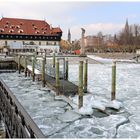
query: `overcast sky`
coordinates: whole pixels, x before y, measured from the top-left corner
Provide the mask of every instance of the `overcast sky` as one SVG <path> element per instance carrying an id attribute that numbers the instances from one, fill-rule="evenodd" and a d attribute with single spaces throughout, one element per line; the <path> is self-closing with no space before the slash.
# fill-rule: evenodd
<path id="1" fill-rule="evenodd" d="M 35 19 L 39 19 L 44 20 L 44 19 L 50 24 L 55 27 L 56 26 L 60 26 L 63 32 L 63 37 L 61 38 L 67 39 L 67 35 L 68 29 L 71 29 L 72 39 L 80 38 L 81 34 L 81 29 L 79 28 L 84 27 L 86 30 L 86 35 L 95 35 L 100 31 L 102 31 L 104 35 L 105 34 L 111 34 L 118 33 L 124 25 L 127 17 L 128 19 L 130 24 L 137 23 L 139 23 L 140 15 L 140 2 L 93 2 L 95 1 L 87 2 L 82 1 L 80 2 L 75 2 L 71 1 L 67 2 L 62 1 L 62 2 L 39 0 L 0 0 L 0 11 L 1 17 L 12 17 L 16 18 Z"/>

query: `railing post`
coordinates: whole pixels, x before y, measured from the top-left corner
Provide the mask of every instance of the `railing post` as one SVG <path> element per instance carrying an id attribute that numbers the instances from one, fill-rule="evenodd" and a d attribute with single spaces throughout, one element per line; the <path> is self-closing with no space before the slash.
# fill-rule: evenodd
<path id="1" fill-rule="evenodd" d="M 34 70 L 35 72 L 35 57 L 32 57 L 32 81 L 35 81 L 35 75 Z"/>
<path id="2" fill-rule="evenodd" d="M 111 100 L 115 100 L 116 98 L 116 63 L 117 62 L 113 61 L 112 68 L 112 89 L 111 96 Z"/>
<path id="3" fill-rule="evenodd" d="M 79 82 L 78 91 L 79 97 L 78 106 L 79 110 L 83 105 L 83 61 L 80 61 L 79 66 Z"/>
<path id="4" fill-rule="evenodd" d="M 68 58 L 66 58 L 66 72 L 65 79 L 68 80 L 68 70 L 69 72 L 68 67 L 69 69 L 68 64 Z"/>
<path id="5" fill-rule="evenodd" d="M 21 57 L 22 56 L 18 55 L 18 70 L 20 75 L 21 69 L 20 61 Z"/>
<path id="6" fill-rule="evenodd" d="M 25 65 L 24 69 L 25 75 L 26 78 L 27 76 L 27 57 L 26 56 L 24 57 Z"/>
<path id="7" fill-rule="evenodd" d="M 87 88 L 88 74 L 88 60 L 87 58 L 84 62 L 84 79 L 83 83 L 84 93 L 87 93 Z"/>
<path id="8" fill-rule="evenodd" d="M 42 62 L 42 87 L 45 87 L 45 81 L 46 83 L 45 78 L 45 62 L 43 57 Z"/>
<path id="9" fill-rule="evenodd" d="M 56 65 L 56 83 L 57 95 L 59 95 L 60 84 L 59 75 L 59 60 L 57 58 Z"/>
<path id="10" fill-rule="evenodd" d="M 53 54 L 53 66 L 55 69 L 55 51 Z"/>

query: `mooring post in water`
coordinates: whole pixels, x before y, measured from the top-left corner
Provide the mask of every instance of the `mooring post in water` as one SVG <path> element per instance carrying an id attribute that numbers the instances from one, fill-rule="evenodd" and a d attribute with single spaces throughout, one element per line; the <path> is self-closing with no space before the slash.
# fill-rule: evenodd
<path id="1" fill-rule="evenodd" d="M 32 81 L 35 81 L 35 71 L 34 73 L 35 69 L 35 57 L 33 55 L 32 60 Z"/>
<path id="2" fill-rule="evenodd" d="M 78 91 L 79 97 L 78 106 L 79 110 L 83 105 L 83 61 L 80 61 L 79 64 L 79 82 Z"/>
<path id="3" fill-rule="evenodd" d="M 88 74 L 88 60 L 87 58 L 84 62 L 84 79 L 83 83 L 84 93 L 87 93 L 87 88 Z"/>
<path id="4" fill-rule="evenodd" d="M 20 75 L 21 69 L 20 61 L 21 57 L 22 56 L 18 55 L 18 70 Z"/>
<path id="5" fill-rule="evenodd" d="M 116 61 L 113 61 L 112 68 L 112 87 L 111 96 L 111 100 L 115 100 L 116 98 Z"/>
<path id="6" fill-rule="evenodd" d="M 45 65 L 46 63 L 46 49 L 45 52 L 44 57 Z"/>
<path id="7" fill-rule="evenodd" d="M 56 83 L 57 95 L 59 95 L 60 84 L 59 75 L 59 60 L 57 58 L 56 63 Z"/>
<path id="8" fill-rule="evenodd" d="M 43 57 L 42 59 L 42 87 L 45 87 L 45 82 L 46 84 L 45 77 L 45 61 Z"/>
<path id="9" fill-rule="evenodd" d="M 68 80 L 68 70 L 69 72 L 68 68 L 69 70 L 68 63 L 68 58 L 66 58 L 66 72 L 65 79 Z"/>
<path id="10" fill-rule="evenodd" d="M 55 56 L 55 51 L 53 54 L 53 66 L 55 69 L 55 62 L 56 64 L 55 59 L 56 59 Z"/>
<path id="11" fill-rule="evenodd" d="M 25 63 L 24 61 L 25 64 L 24 67 L 25 77 L 27 77 L 27 57 L 25 55 L 24 59 Z"/>

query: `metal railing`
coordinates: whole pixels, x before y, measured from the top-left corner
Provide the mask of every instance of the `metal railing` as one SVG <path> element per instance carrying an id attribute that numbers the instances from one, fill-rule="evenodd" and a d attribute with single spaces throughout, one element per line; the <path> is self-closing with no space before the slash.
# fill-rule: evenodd
<path id="1" fill-rule="evenodd" d="M 3 81 L 0 77 L 0 115 L 5 124 L 6 130 L 6 137 L 13 138 L 45 138 L 44 134 L 41 131 L 35 123 L 31 118 L 30 116 L 19 102 L 13 94 L 12 92 Z"/>

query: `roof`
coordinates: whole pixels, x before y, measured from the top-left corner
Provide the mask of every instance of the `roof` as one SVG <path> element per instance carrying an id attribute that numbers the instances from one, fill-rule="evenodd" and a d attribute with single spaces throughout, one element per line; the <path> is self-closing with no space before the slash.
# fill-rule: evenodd
<path id="1" fill-rule="evenodd" d="M 43 20 L 36 20 L 26 19 L 10 18 L 2 18 L 0 21 L 0 34 L 14 34 L 18 35 L 16 34 L 25 35 L 45 35 L 43 36 L 51 35 L 55 35 L 59 33 L 62 33 L 61 29 L 59 27 L 53 28 L 45 21 Z"/>

